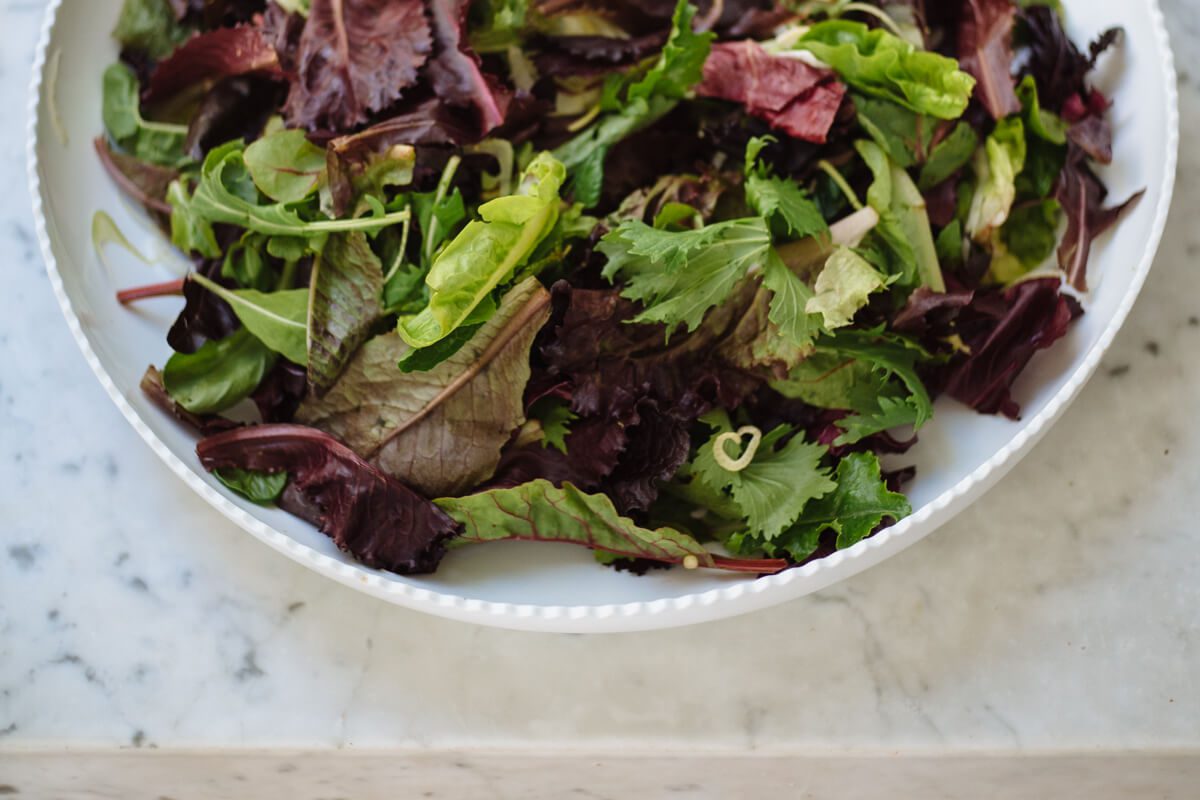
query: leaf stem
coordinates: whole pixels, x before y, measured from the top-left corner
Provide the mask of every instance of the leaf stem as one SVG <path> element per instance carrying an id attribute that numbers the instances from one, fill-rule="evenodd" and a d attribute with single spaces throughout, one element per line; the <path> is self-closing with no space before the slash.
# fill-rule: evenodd
<path id="1" fill-rule="evenodd" d="M 424 259 L 427 264 L 432 261 L 434 245 L 438 231 L 439 222 L 437 215 L 437 208 L 444 200 L 449 190 L 462 158 L 456 154 L 449 159 L 439 182 L 432 204 L 428 229 L 425 233 L 423 252 Z"/>
<path id="2" fill-rule="evenodd" d="M 127 305 L 132 302 L 144 299 L 167 296 L 178 296 L 183 294 L 185 279 L 179 279 L 171 281 L 127 289 L 117 292 L 116 299 L 121 305 Z"/>
<path id="3" fill-rule="evenodd" d="M 838 188 L 845 196 L 853 208 L 858 211 L 863 209 L 863 204 L 857 195 L 834 165 L 825 159 L 821 159 L 816 166 L 826 173 Z"/>

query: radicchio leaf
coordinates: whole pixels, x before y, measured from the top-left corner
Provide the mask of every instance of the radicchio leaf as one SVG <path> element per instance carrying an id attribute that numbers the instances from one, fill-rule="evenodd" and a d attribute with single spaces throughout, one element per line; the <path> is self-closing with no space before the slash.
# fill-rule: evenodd
<path id="1" fill-rule="evenodd" d="M 1061 285 L 1058 277 L 1023 281 L 1002 292 L 979 293 L 970 307 L 962 312 L 958 327 L 971 355 L 951 364 L 945 386 L 947 394 L 982 413 L 1001 414 L 1017 420 L 1020 410 L 1010 393 L 1012 385 L 1038 350 L 1048 348 L 1065 335 L 1071 322 L 1083 312 L 1078 303 L 1060 291 Z"/>
<path id="2" fill-rule="evenodd" d="M 433 496 L 459 493 L 490 477 L 496 469 L 502 447 L 525 419 L 522 398 L 529 376 L 529 354 L 534 338 L 549 314 L 549 295 L 532 277 L 508 293 L 495 315 L 465 346 L 431 371 L 404 373 L 396 365 L 410 350 L 394 332 L 373 339 L 361 347 L 334 388 L 320 399 L 311 398 L 299 410 L 298 419 L 336 434 L 383 471 Z"/>
<path id="3" fill-rule="evenodd" d="M 197 445 L 197 454 L 206 470 L 237 468 L 272 473 L 287 471 L 290 481 L 280 504 L 315 525 L 332 538 L 338 547 L 369 567 L 389 570 L 401 574 L 433 573 L 445 552 L 446 544 L 460 529 L 445 513 L 401 483 L 380 472 L 335 438 L 315 429 L 292 425 L 268 425 L 244 428 L 206 438 Z"/>
<path id="4" fill-rule="evenodd" d="M 1055 194 L 1065 213 L 1068 222 L 1067 229 L 1058 250 L 1059 265 L 1066 274 L 1071 285 L 1081 292 L 1087 292 L 1087 269 L 1092 241 L 1114 225 L 1122 213 L 1143 196 L 1144 190 L 1136 193 L 1120 205 L 1106 208 L 1104 204 L 1108 191 L 1087 165 L 1084 152 L 1072 143 L 1068 155 L 1067 163 L 1059 179 Z"/>
<path id="5" fill-rule="evenodd" d="M 334 385 L 349 359 L 366 339 L 372 326 L 382 313 L 383 267 L 372 250 L 365 234 L 354 232 L 332 235 L 314 264 L 311 281 L 308 323 L 308 374 L 310 386 L 319 397 Z"/>
<path id="6" fill-rule="evenodd" d="M 285 108 L 285 114 L 291 126 L 317 129 L 346 130 L 366 121 L 369 112 L 377 112 L 397 101 L 405 89 L 416 83 L 419 69 L 426 63 L 432 48 L 431 32 L 422 0 L 313 0 L 307 23 L 300 40 L 297 62 L 298 77 L 293 83 Z"/>
<path id="7" fill-rule="evenodd" d="M 159 64 L 152 74 L 143 99 L 150 104 L 169 99 L 183 90 L 202 82 L 253 73 L 282 78 L 282 73 L 276 52 L 259 26 L 243 25 L 232 28 L 221 28 L 198 35 L 192 38 Z"/>
<path id="8" fill-rule="evenodd" d="M 467 40 L 466 19 L 471 0 L 429 0 L 429 9 L 436 46 L 436 51 L 426 70 L 433 90 L 438 98 L 453 105 L 477 109 L 478 114 L 479 134 L 483 135 L 504 123 L 508 99 L 498 90 L 498 85 L 488 79 L 481 71 L 479 58 L 471 49 Z"/>
<path id="9" fill-rule="evenodd" d="M 846 88 L 831 71 L 817 69 L 797 59 L 771 55 L 757 43 L 749 41 L 714 44 L 704 68 L 704 77 L 697 89 L 699 95 L 743 103 L 749 113 L 763 119 L 776 128 L 804 141 L 824 143 L 842 102 Z"/>
<path id="10" fill-rule="evenodd" d="M 958 34 L 959 61 L 963 69 L 976 79 L 976 95 L 994 119 L 999 120 L 1022 109 L 1015 93 L 1015 85 L 1011 72 L 1013 60 L 1012 35 L 1017 7 L 1009 0 L 966 0 Z"/>

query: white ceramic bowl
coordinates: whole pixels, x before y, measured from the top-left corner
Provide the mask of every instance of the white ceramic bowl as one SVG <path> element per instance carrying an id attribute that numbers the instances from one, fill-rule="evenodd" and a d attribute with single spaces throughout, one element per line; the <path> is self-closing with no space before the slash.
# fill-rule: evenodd
<path id="1" fill-rule="evenodd" d="M 1084 316 L 1065 340 L 1037 358 L 1015 388 L 1026 415 L 1020 423 L 979 415 L 945 402 L 907 461 L 918 465 L 918 477 L 908 490 L 916 513 L 879 535 L 813 564 L 762 579 L 677 570 L 640 578 L 598 567 L 586 551 L 564 545 L 500 544 L 454 552 L 434 577 L 408 578 L 361 567 L 344 556 L 320 532 L 282 512 L 262 509 L 230 495 L 200 468 L 194 453 L 195 437 L 145 400 L 137 386 L 147 364 L 162 364 L 169 353 L 164 334 L 179 309 L 179 300 L 161 299 L 122 309 L 113 299 L 116 289 L 170 278 L 188 268 L 143 216 L 119 195 L 94 155 L 91 140 L 101 132 L 100 75 L 118 52 L 108 36 L 122 0 L 50 0 L 38 53 L 30 97 L 29 172 L 37 232 L 53 287 L 78 346 L 113 402 L 166 465 L 223 514 L 266 544 L 315 571 L 384 600 L 437 615 L 496 626 L 543 631 L 608 632 L 663 628 L 732 616 L 808 594 L 861 571 L 917 542 L 977 498 L 1028 452 L 1084 386 L 1128 314 L 1148 272 L 1164 226 L 1172 194 L 1178 141 L 1175 73 L 1162 16 L 1154 0 L 1067 0 L 1071 35 L 1080 43 L 1113 24 L 1126 28 L 1125 45 L 1104 60 L 1097 81 L 1115 100 L 1115 164 L 1103 174 L 1116 199 L 1145 186 L 1146 197 L 1092 253 L 1092 294 Z M 88 234 L 96 210 L 107 211 L 141 252 L 159 257 L 153 268 L 112 247 L 105 263 L 97 257 Z"/>

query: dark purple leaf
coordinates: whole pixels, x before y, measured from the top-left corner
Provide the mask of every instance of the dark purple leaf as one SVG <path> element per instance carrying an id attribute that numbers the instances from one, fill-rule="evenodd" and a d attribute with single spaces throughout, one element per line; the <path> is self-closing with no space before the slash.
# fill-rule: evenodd
<path id="1" fill-rule="evenodd" d="M 307 372 L 305 368 L 283 359 L 278 360 L 251 397 L 258 409 L 263 422 L 268 423 L 285 423 L 293 421 L 296 411 L 307 394 Z"/>
<path id="2" fill-rule="evenodd" d="M 598 74 L 633 65 L 661 50 L 667 39 L 668 29 L 632 38 L 621 38 L 598 36 L 574 36 L 548 37 L 538 42 L 538 51 L 535 62 L 540 74 L 557 76 Z"/>
<path id="3" fill-rule="evenodd" d="M 568 481 L 587 491 L 596 491 L 616 467 L 627 444 L 627 434 L 624 426 L 602 418 L 591 418 L 572 422 L 566 441 L 567 453 L 536 443 L 506 449 L 495 474 L 483 489 L 509 488 L 539 479 L 546 479 L 559 486 Z"/>
<path id="4" fill-rule="evenodd" d="M 253 141 L 260 136 L 269 118 L 277 111 L 284 94 L 284 85 L 275 80 L 259 76 L 244 75 L 227 78 L 218 82 L 208 91 L 191 120 L 185 147 L 189 155 L 200 161 L 211 148 L 235 139 Z"/>
<path id="5" fill-rule="evenodd" d="M 1091 159 L 1102 164 L 1111 164 L 1113 156 L 1113 130 L 1111 120 L 1107 114 L 1101 113 L 1087 116 L 1074 123 L 1068 130 L 1068 138 L 1084 152 Z"/>
<path id="6" fill-rule="evenodd" d="M 622 513 L 648 510 L 658 496 L 660 482 L 670 480 L 688 458 L 691 448 L 689 429 L 691 421 L 686 414 L 673 409 L 664 412 L 654 400 L 644 400 L 636 406 L 636 423 L 626 428 L 627 444 L 615 468 L 605 481 L 602 487 Z"/>
<path id="7" fill-rule="evenodd" d="M 432 49 L 431 31 L 421 0 L 314 0 L 300 41 L 297 60 L 297 74 L 284 109 L 290 126 L 312 129 L 348 130 L 366 121 L 370 112 L 377 112 L 399 100 L 404 91 L 416 83 L 419 70 L 426 62 Z"/>
<path id="8" fill-rule="evenodd" d="M 197 445 L 197 453 L 203 466 L 209 470 L 234 467 L 272 473 L 286 470 L 290 479 L 283 501 L 286 507 L 314 524 L 333 539 L 338 547 L 369 567 L 389 570 L 401 574 L 433 573 L 445 553 L 446 542 L 458 533 L 459 526 L 435 505 L 370 465 L 338 440 L 316 429 L 292 425 L 269 425 L 244 428 L 206 438 Z"/>
<path id="9" fill-rule="evenodd" d="M 240 322 L 230 306 L 223 300 L 194 281 L 189 280 L 184 283 L 185 306 L 168 332 L 167 341 L 176 352 L 191 354 L 207 341 L 225 338 L 240 327 Z M 226 283 L 221 277 L 222 259 L 214 259 L 203 262 L 198 269 L 200 273 L 215 281 Z"/>
<path id="10" fill-rule="evenodd" d="M 994 119 L 999 120 L 1022 109 L 1015 93 L 1015 84 L 1011 73 L 1013 61 L 1012 38 L 1016 7 L 1010 0 L 966 0 L 958 34 L 959 61 L 963 70 L 974 76 L 977 82 L 975 94 Z"/>
<path id="11" fill-rule="evenodd" d="M 267 39 L 261 28 L 253 25 L 244 25 L 232 28 L 222 28 L 195 36 L 155 67 L 143 97 L 144 102 L 151 104 L 169 99 L 184 90 L 202 82 L 242 75 L 253 74 L 281 78 L 282 74 L 275 49 Z"/>
<path id="12" fill-rule="evenodd" d="M 1044 6 L 1037 6 L 1020 11 L 1029 58 L 1022 72 L 1033 76 L 1038 85 L 1040 105 L 1061 114 L 1071 95 L 1088 96 L 1086 77 L 1101 54 L 1121 38 L 1121 29 L 1109 29 L 1090 45 L 1088 55 L 1083 55 L 1065 33 L 1059 15 L 1054 9 Z"/>
<path id="13" fill-rule="evenodd" d="M 105 169 L 121 189 L 128 195 L 151 211 L 161 214 L 169 214 L 172 208 L 165 200 L 167 189 L 172 181 L 179 177 L 179 173 L 173 169 L 146 162 L 129 155 L 113 151 L 104 137 L 98 137 L 94 142 L 94 146 Z"/>
<path id="14" fill-rule="evenodd" d="M 484 135 L 504 123 L 509 98 L 493 79 L 486 77 L 481 70 L 479 58 L 471 49 L 467 40 L 466 19 L 471 0 L 429 0 L 429 10 L 436 47 L 426 70 L 434 92 L 439 99 L 452 105 L 476 109 L 478 116 L 479 135 Z"/>
<path id="15" fill-rule="evenodd" d="M 922 335 L 930 330 L 939 331 L 945 330 L 957 316 L 959 311 L 969 305 L 974 298 L 974 292 L 967 290 L 951 291 L 940 293 L 923 286 L 914 291 L 909 297 L 905 305 L 892 321 L 892 328 L 898 332 Z"/>
<path id="16" fill-rule="evenodd" d="M 799 60 L 771 55 L 756 42 L 742 41 L 715 44 L 704 67 L 704 77 L 696 92 L 700 95 L 744 104 L 748 113 L 763 119 L 777 129 L 797 138 L 814 143 L 825 143 L 847 89 L 830 71 L 817 69 Z"/>
<path id="17" fill-rule="evenodd" d="M 1060 279 L 1046 278 L 1021 282 L 1004 291 L 979 294 L 969 308 L 963 312 L 958 328 L 971 354 L 950 364 L 945 385 L 946 393 L 982 413 L 1003 414 L 1013 419 L 1019 418 L 1020 408 L 1011 396 L 1011 387 L 1037 351 L 1048 348 L 1065 335 L 1071 322 L 1083 312 L 1075 299 L 1061 293 Z"/>
<path id="18" fill-rule="evenodd" d="M 282 70 L 293 79 L 297 71 L 300 42 L 307 19 L 299 14 L 288 12 L 274 2 L 270 2 L 264 15 L 261 25 L 265 37 L 275 50 Z"/>
<path id="19" fill-rule="evenodd" d="M 1087 165 L 1084 150 L 1072 145 L 1064 168 L 1055 191 L 1055 197 L 1062 206 L 1068 222 L 1067 230 L 1058 249 L 1059 265 L 1068 277 L 1068 282 L 1079 291 L 1087 292 L 1087 268 L 1092 242 L 1114 224 L 1123 212 L 1142 197 L 1144 190 L 1136 193 L 1124 202 L 1114 207 L 1104 207 L 1108 191 Z"/>

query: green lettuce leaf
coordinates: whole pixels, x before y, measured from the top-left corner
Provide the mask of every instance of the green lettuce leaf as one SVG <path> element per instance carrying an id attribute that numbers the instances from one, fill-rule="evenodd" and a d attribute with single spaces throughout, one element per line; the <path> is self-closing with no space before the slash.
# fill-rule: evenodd
<path id="1" fill-rule="evenodd" d="M 861 23 L 837 19 L 818 23 L 808 30 L 795 45 L 799 49 L 807 50 L 834 69 L 846 83 L 863 93 L 894 102 L 913 111 L 943 119 L 957 119 L 965 112 L 975 84 L 973 77 L 959 70 L 957 61 L 935 53 L 919 50 L 910 43 L 881 28 L 872 29 Z"/>
<path id="2" fill-rule="evenodd" d="M 892 254 L 893 274 L 897 275 L 899 284 L 909 289 L 923 284 L 937 292 L 945 292 L 945 282 L 941 270 L 924 197 L 906 171 L 890 161 L 883 149 L 872 141 L 856 141 L 856 148 L 875 177 L 867 193 L 868 204 L 878 212 L 881 220 L 875 230 L 875 236 L 883 241 Z"/>
<path id="3" fill-rule="evenodd" d="M 924 161 L 930 154 L 930 147 L 936 126 L 931 120 L 893 102 L 856 94 L 851 94 L 860 125 L 897 165 L 906 169 Z"/>
<path id="4" fill-rule="evenodd" d="M 563 165 L 547 153 L 542 153 L 527 167 L 517 194 L 492 200 L 479 208 L 481 220 L 469 223 L 437 257 L 426 279 L 430 292 L 429 304 L 419 314 L 399 319 L 398 334 L 413 348 L 427 347 L 444 339 L 467 320 L 479 305 L 498 287 L 510 281 L 556 225 L 562 205 L 558 194 L 566 177 Z"/>
<path id="5" fill-rule="evenodd" d="M 840 246 L 828 258 L 814 285 L 815 295 L 808 300 L 805 310 L 811 314 L 819 314 L 823 316 L 825 328 L 831 330 L 849 325 L 857 312 L 867 304 L 870 295 L 886 286 L 886 279 L 874 269 L 869 262 L 850 248 Z"/>
<path id="6" fill-rule="evenodd" d="M 1000 121 L 986 140 L 985 147 L 976 153 L 974 160 L 977 186 L 966 221 L 966 230 L 973 239 L 980 242 L 989 242 L 994 231 L 1002 226 L 1008 218 L 1016 196 L 1016 178 L 1024 169 L 1027 151 L 1024 126 L 1020 118 L 1013 116 Z"/>

